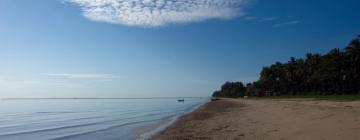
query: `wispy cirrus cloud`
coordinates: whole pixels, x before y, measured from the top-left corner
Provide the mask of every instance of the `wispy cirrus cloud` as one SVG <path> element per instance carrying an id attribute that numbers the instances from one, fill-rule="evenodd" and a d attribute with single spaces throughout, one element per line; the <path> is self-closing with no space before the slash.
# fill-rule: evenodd
<path id="1" fill-rule="evenodd" d="M 273 28 L 278 28 L 286 26 L 295 25 L 301 23 L 301 21 L 299 20 L 294 20 L 292 21 L 291 21 L 280 23 L 273 25 Z"/>
<path id="2" fill-rule="evenodd" d="M 12 87 L 42 87 L 40 86 L 49 87 L 71 87 L 78 86 L 84 84 L 86 84 L 86 82 L 104 82 L 111 81 L 119 77 L 116 76 L 111 74 L 107 74 L 85 73 L 47 73 L 45 74 L 40 74 L 34 77 L 20 78 L 13 78 L 9 77 L 0 79 L 0 88 L 1 86 Z"/>
<path id="3" fill-rule="evenodd" d="M 244 8 L 250 0 L 64 0 L 80 6 L 84 16 L 91 20 L 126 25 L 131 26 L 152 27 L 156 27 L 174 23 L 185 23 L 201 21 L 212 19 L 231 19 L 243 15 L 243 10 Z"/>
<path id="4" fill-rule="evenodd" d="M 99 74 L 83 73 L 52 73 L 48 74 L 41 74 L 43 75 L 54 78 L 72 79 L 112 79 L 116 77 L 117 76 L 115 76 L 111 74 Z"/>
<path id="5" fill-rule="evenodd" d="M 245 17 L 244 18 L 244 19 L 250 21 L 263 22 L 267 22 L 274 21 L 278 19 L 278 17 L 265 17 L 251 16 L 247 16 Z"/>

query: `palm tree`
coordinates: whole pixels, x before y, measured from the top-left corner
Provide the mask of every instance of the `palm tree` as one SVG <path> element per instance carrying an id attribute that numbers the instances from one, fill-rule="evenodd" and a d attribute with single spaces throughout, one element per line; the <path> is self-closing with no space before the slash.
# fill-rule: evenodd
<path id="1" fill-rule="evenodd" d="M 222 86 L 220 91 L 214 93 L 214 94 L 222 97 L 241 97 L 245 95 L 245 93 L 259 93 L 251 95 L 271 95 L 284 95 L 291 94 L 293 95 L 314 93 L 321 94 L 343 94 L 360 93 L 360 35 L 359 37 L 351 41 L 344 51 L 336 48 L 324 55 L 309 53 L 305 55 L 305 59 L 300 58 L 298 59 L 291 57 L 287 63 L 282 63 L 278 62 L 268 67 L 263 67 L 259 80 L 252 83 L 247 84 L 245 88 L 241 82 L 227 82 Z"/>
<path id="2" fill-rule="evenodd" d="M 353 92 L 359 92 L 360 88 L 359 85 L 360 87 L 360 35 L 359 37 L 351 41 L 347 48 L 345 49 L 349 59 L 349 67 L 350 67 L 347 72 L 349 79 L 351 82 L 351 88 Z"/>
<path id="3" fill-rule="evenodd" d="M 305 79 L 307 92 L 314 92 L 318 89 L 316 89 L 317 81 L 315 77 L 314 79 L 314 75 L 316 71 L 318 68 L 319 62 L 320 64 L 321 55 L 317 53 L 317 54 L 308 53 L 307 55 L 306 53 L 305 63 L 305 67 L 306 75 Z"/>

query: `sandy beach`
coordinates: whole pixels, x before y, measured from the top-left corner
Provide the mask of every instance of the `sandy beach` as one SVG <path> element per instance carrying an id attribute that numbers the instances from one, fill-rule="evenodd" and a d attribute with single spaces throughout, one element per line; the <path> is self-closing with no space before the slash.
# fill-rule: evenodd
<path id="1" fill-rule="evenodd" d="M 208 103 L 202 106 L 193 112 L 180 118 L 172 125 L 152 138 L 155 140 L 230 140 L 356 140 L 360 139 L 360 102 L 345 102 L 321 101 L 300 99 L 294 100 L 254 100 L 232 99 L 221 99 L 223 100 Z"/>

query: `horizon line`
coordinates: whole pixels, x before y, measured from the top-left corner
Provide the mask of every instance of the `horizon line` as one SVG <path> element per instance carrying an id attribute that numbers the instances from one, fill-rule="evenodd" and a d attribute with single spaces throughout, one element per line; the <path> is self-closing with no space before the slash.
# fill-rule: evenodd
<path id="1" fill-rule="evenodd" d="M 115 97 L 111 98 L 111 97 L 106 98 L 102 97 L 80 97 L 82 98 L 76 97 L 59 98 L 1 98 L 1 100 L 76 100 L 89 100 L 102 99 L 106 100 L 104 99 L 169 99 L 186 98 L 210 98 L 205 96 L 203 97 Z"/>

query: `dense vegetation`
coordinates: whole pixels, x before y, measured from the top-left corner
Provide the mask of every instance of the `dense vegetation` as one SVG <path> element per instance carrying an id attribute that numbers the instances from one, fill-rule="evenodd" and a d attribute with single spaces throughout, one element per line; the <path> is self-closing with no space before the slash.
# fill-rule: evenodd
<path id="1" fill-rule="evenodd" d="M 289 61 L 285 63 L 276 62 L 276 63 L 262 69 L 259 80 L 244 86 L 242 82 L 226 82 L 219 91 L 215 91 L 213 95 L 215 97 L 232 97 L 253 96 L 268 96 L 291 95 L 333 95 L 356 94 L 360 94 L 360 35 L 359 37 L 351 41 L 345 49 L 334 49 L 323 55 L 316 53 L 315 54 L 311 53 L 306 54 L 304 58 L 297 58 L 291 57 Z"/>
<path id="2" fill-rule="evenodd" d="M 223 85 L 222 86 L 220 91 L 215 91 L 213 95 L 213 96 L 218 97 L 232 97 L 232 98 L 236 97 L 240 97 L 244 96 L 246 91 L 246 87 L 244 86 L 242 82 L 227 82 Z"/>

